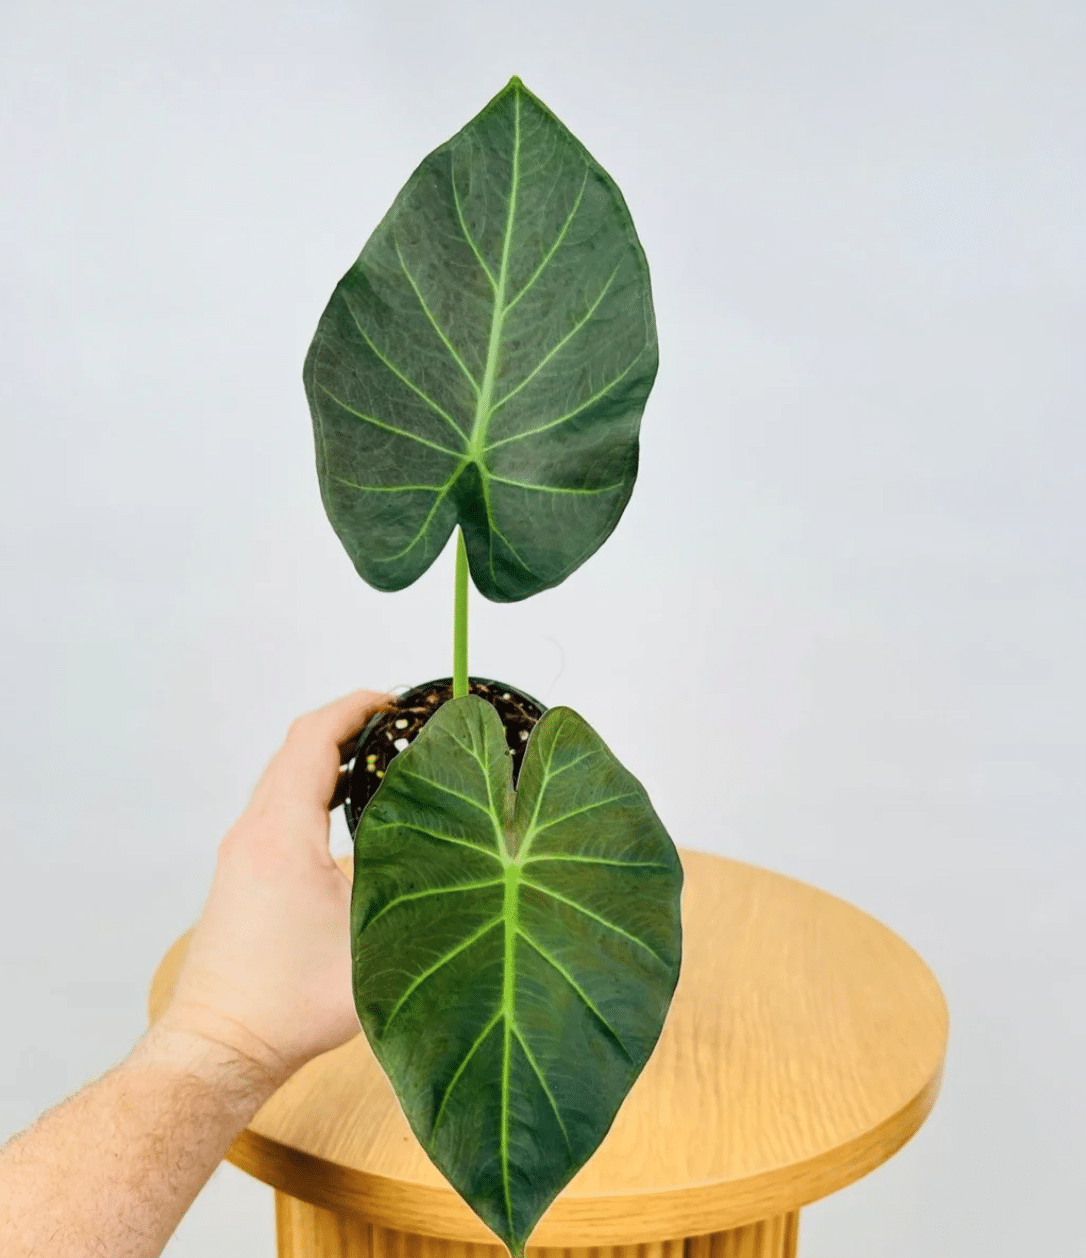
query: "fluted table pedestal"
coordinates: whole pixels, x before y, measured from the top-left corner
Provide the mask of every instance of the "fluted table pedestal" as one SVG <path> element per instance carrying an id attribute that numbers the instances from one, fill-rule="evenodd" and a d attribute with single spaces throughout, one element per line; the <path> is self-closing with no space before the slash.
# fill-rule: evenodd
<path id="1" fill-rule="evenodd" d="M 384 1228 L 366 1222 L 362 1216 L 323 1209 L 276 1192 L 278 1258 L 507 1258 L 504 1247 L 428 1237 Z M 797 1251 L 798 1211 L 745 1226 L 697 1237 L 620 1246 L 584 1247 L 528 1247 L 529 1258 L 795 1258 Z"/>

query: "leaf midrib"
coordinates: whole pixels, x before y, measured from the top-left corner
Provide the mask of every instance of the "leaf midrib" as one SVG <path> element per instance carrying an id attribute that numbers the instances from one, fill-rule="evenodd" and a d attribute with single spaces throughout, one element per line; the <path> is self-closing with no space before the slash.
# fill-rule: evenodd
<path id="1" fill-rule="evenodd" d="M 505 868 L 506 883 L 503 903 L 504 935 L 504 963 L 502 1007 L 504 1026 L 501 1095 L 500 1157 L 505 1201 L 509 1228 L 513 1230 L 512 1198 L 509 1171 L 509 1136 L 510 1102 L 509 1097 L 511 1066 L 512 1038 L 515 1023 L 516 971 L 516 950 L 519 922 L 519 898 L 520 866 L 512 860 Z"/>
<path id="2" fill-rule="evenodd" d="M 510 189 L 507 217 L 497 284 L 494 293 L 494 301 L 484 374 L 479 388 L 468 453 L 480 466 L 484 466 L 486 435 L 491 413 L 500 347 L 506 315 L 506 300 L 513 231 L 516 212 L 520 173 L 520 93 L 514 89 L 514 131 Z"/>

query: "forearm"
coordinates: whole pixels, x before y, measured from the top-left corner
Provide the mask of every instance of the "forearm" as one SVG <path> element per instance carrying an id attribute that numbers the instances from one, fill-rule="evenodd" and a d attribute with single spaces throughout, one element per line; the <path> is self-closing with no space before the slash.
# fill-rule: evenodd
<path id="1" fill-rule="evenodd" d="M 0 1258 L 157 1258 L 179 1221 L 232 1142 L 280 1082 L 306 1061 L 351 1039 L 359 1030 L 351 992 L 350 884 L 328 850 L 328 805 L 335 798 L 358 731 L 392 697 L 359 690 L 293 722 L 284 745 L 268 765 L 247 808 L 220 845 L 215 877 L 168 1009 L 123 1064 L 48 1114 L 0 1152 Z"/>
<path id="2" fill-rule="evenodd" d="M 0 1151 L 0 1253 L 12 1258 L 157 1258 L 176 1226 L 229 1147 L 279 1082 L 248 1060 L 190 1034 L 156 1026 L 124 1062 L 43 1117 Z"/>

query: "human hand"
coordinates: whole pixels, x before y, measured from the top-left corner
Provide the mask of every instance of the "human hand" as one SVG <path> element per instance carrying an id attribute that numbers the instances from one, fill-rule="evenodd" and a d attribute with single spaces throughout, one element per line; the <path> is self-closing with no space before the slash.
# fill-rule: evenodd
<path id="1" fill-rule="evenodd" d="M 254 1063 L 275 1083 L 281 1082 L 308 1060 L 349 1040 L 360 1030 L 352 998 L 349 928 L 350 884 L 329 853 L 329 804 L 336 797 L 342 745 L 347 749 L 372 713 L 388 706 L 391 696 L 361 689 L 297 719 L 265 771 L 247 808 L 222 840 L 209 897 L 193 933 L 174 993 L 158 1024 L 163 1029 L 195 1035 Z"/>

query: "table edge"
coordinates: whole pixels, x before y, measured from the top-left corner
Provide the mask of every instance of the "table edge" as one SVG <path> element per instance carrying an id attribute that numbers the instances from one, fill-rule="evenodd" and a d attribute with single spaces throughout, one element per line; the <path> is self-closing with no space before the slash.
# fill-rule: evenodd
<path id="1" fill-rule="evenodd" d="M 915 1135 L 933 1108 L 942 1084 L 943 1061 L 934 1075 L 914 1097 L 875 1128 L 804 1162 L 772 1167 L 740 1180 L 711 1182 L 655 1193 L 630 1192 L 600 1196 L 559 1195 L 529 1240 L 532 1245 L 559 1248 L 631 1245 L 669 1240 L 727 1230 L 795 1210 L 848 1186 L 888 1160 Z M 496 1244 L 496 1239 L 451 1188 L 407 1182 L 344 1167 L 246 1129 L 226 1154 L 230 1163 L 286 1194 L 323 1208 L 360 1215 L 372 1224 L 412 1233 L 468 1243 Z"/>

